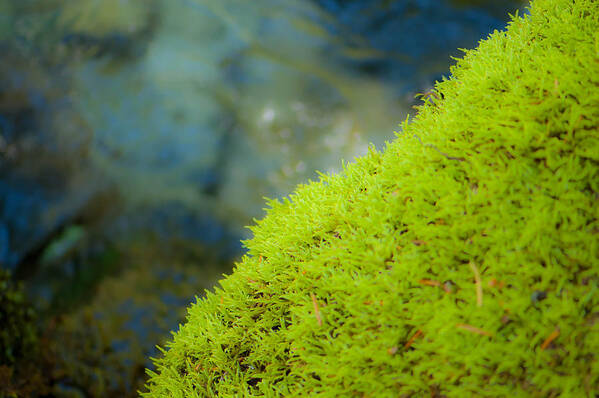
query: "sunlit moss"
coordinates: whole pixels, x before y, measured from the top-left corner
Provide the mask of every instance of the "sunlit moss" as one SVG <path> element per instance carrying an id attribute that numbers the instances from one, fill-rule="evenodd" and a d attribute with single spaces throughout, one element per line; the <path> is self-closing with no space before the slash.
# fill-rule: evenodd
<path id="1" fill-rule="evenodd" d="M 250 252 L 216 290 L 190 307 L 187 323 L 180 328 L 150 374 L 148 397 L 261 396 L 471 396 L 590 396 L 599 389 L 599 330 L 598 313 L 599 255 L 597 197 L 599 190 L 599 100 L 598 5 L 596 1 L 535 0 L 527 17 L 514 17 L 506 32 L 495 32 L 457 63 L 450 78 L 438 83 L 415 118 L 381 154 L 373 150 L 337 174 L 300 187 L 289 199 L 270 201 L 268 215 L 253 228 L 254 238 L 246 242 Z"/>

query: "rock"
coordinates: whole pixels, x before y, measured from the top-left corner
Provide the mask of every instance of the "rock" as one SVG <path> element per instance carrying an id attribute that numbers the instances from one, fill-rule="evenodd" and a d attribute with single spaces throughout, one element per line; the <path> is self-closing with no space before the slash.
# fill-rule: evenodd
<path id="1" fill-rule="evenodd" d="M 54 373 L 63 375 L 60 383 L 55 383 L 53 394 L 58 397 L 67 397 L 75 390 L 79 390 L 82 396 L 91 397 L 117 396 L 122 397 L 136 397 L 145 380 L 145 368 L 151 365 L 148 358 L 160 354 L 154 344 L 164 339 L 169 331 L 183 321 L 186 305 L 191 302 L 197 292 L 209 287 L 221 272 L 222 266 L 214 263 L 204 262 L 201 267 L 177 264 L 163 258 L 160 250 L 152 251 L 146 242 L 139 246 L 133 246 L 128 254 L 133 262 L 123 273 L 104 280 L 91 301 L 69 313 L 58 317 L 47 329 L 46 334 L 50 340 L 63 342 L 56 347 L 56 363 Z"/>

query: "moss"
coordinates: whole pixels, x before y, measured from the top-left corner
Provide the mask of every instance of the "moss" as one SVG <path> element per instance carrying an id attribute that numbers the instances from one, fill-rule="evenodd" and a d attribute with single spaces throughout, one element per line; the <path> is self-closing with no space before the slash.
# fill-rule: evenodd
<path id="1" fill-rule="evenodd" d="M 0 269 L 0 397 L 18 397 L 43 395 L 48 389 L 48 378 L 45 373 L 46 357 L 40 354 L 41 341 L 39 337 L 39 331 L 36 324 L 36 315 L 31 306 L 27 301 L 24 295 L 22 285 L 14 282 L 7 271 Z"/>
<path id="2" fill-rule="evenodd" d="M 37 336 L 37 332 L 34 321 L 35 315 L 33 309 L 26 303 L 21 284 L 15 284 L 7 271 L 0 269 L 0 364 L 5 364 L 12 365 L 20 357 L 25 353 L 29 352 L 35 344 Z"/>
<path id="3" fill-rule="evenodd" d="M 344 166 L 343 172 L 300 187 L 284 201 L 271 200 L 267 216 L 253 227 L 254 237 L 245 243 L 250 251 L 214 291 L 190 307 L 188 317 L 167 347 L 148 383 L 147 397 L 250 396 L 449 396 L 590 396 L 599 390 L 599 294 L 599 229 L 597 201 L 599 197 L 599 8 L 596 1 L 536 0 L 530 5 L 530 16 L 514 16 L 506 31 L 496 31 L 458 61 L 449 78 L 437 83 L 414 119 L 381 154 L 372 149 L 368 155 Z"/>

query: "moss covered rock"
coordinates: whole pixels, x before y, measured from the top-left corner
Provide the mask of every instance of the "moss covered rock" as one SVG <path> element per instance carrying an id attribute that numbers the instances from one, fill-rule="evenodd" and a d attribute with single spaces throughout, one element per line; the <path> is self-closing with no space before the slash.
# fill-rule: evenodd
<path id="1" fill-rule="evenodd" d="M 270 201 L 268 215 L 253 228 L 254 238 L 246 242 L 249 251 L 231 275 L 189 309 L 188 320 L 169 343 L 147 385 L 149 397 L 260 396 L 451 396 L 592 396 L 599 388 L 599 242 L 598 237 L 599 141 L 599 4 L 594 0 L 534 0 L 527 16 L 513 18 L 505 32 L 495 32 L 456 63 L 450 78 L 436 84 L 416 117 L 381 154 L 373 150 L 338 173 L 300 187 L 288 199 Z"/>

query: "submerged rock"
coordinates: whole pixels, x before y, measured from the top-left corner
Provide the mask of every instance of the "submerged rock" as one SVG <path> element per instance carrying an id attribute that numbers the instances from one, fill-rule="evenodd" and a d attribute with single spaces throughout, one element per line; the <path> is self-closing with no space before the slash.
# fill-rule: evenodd
<path id="1" fill-rule="evenodd" d="M 135 397 L 146 379 L 145 368 L 150 366 L 149 358 L 157 356 L 156 342 L 164 340 L 170 330 L 183 321 L 186 306 L 204 289 L 210 287 L 219 276 L 223 266 L 217 263 L 203 262 L 201 267 L 178 264 L 171 259 L 163 258 L 160 250 L 151 251 L 146 242 L 139 246 L 133 246 L 128 254 L 132 263 L 118 275 L 106 279 L 97 289 L 91 301 L 70 313 L 58 317 L 47 330 L 48 339 L 63 342 L 56 347 L 56 373 L 64 376 L 55 384 L 53 394 L 58 397 L 68 397 L 75 390 L 87 397 L 104 397 L 108 396 Z"/>

